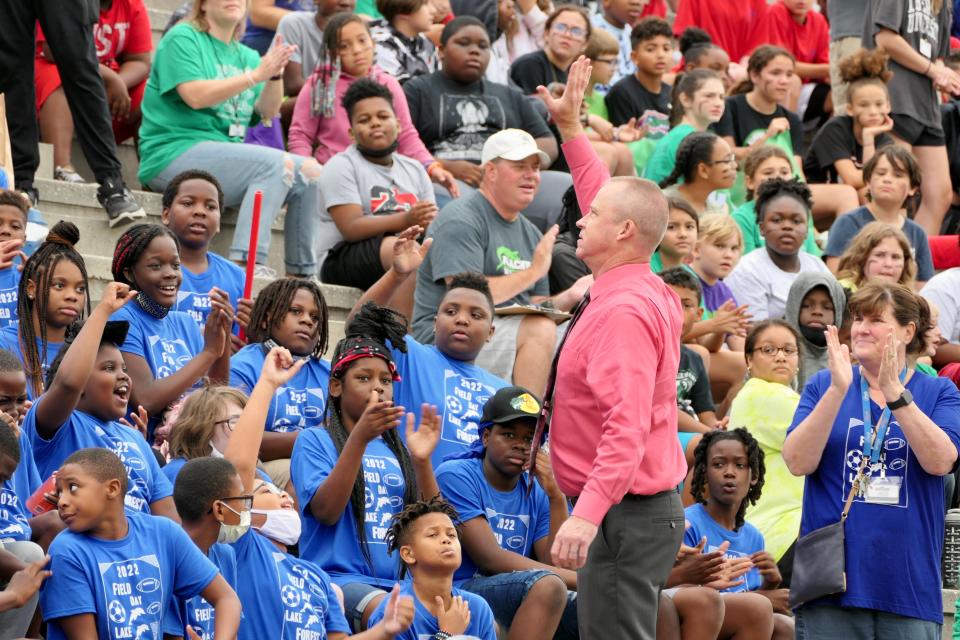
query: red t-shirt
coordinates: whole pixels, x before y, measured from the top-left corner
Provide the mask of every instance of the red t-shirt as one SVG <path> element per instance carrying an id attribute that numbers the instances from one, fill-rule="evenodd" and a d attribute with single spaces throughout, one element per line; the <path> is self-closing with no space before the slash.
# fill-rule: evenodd
<path id="1" fill-rule="evenodd" d="M 678 38 L 687 27 L 694 26 L 704 29 L 711 35 L 715 44 L 725 50 L 733 62 L 737 62 L 750 53 L 748 44 L 755 25 L 767 10 L 767 0 L 681 0 L 674 24 L 674 32 Z"/>
<path id="2" fill-rule="evenodd" d="M 109 9 L 101 10 L 98 23 L 94 27 L 94 41 L 99 62 L 105 64 L 114 61 L 122 54 L 137 54 L 150 52 L 153 48 L 151 28 L 147 11 L 142 0 L 113 0 Z M 38 24 L 37 29 L 38 56 L 40 51 L 40 46 L 46 39 Z"/>
<path id="3" fill-rule="evenodd" d="M 652 16 L 663 18 L 665 18 L 667 13 L 667 6 L 664 0 L 649 0 L 644 6 L 641 12 L 641 19 L 645 17 Z"/>
<path id="4" fill-rule="evenodd" d="M 770 6 L 764 16 L 757 22 L 750 40 L 750 51 L 763 44 L 771 44 L 780 46 L 792 53 L 798 62 L 817 64 L 829 64 L 829 49 L 830 39 L 828 22 L 822 14 L 812 10 L 808 12 L 804 24 L 798 24 L 782 1 Z"/>

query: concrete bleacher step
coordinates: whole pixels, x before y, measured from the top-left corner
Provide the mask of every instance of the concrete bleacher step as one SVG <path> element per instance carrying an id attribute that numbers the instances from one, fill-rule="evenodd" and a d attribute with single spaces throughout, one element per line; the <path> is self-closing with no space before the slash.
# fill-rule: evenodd
<path id="1" fill-rule="evenodd" d="M 117 240 L 128 225 L 109 227 L 105 213 L 96 200 L 96 184 L 71 184 L 38 177 L 35 183 L 41 194 L 38 207 L 50 227 L 61 219 L 75 223 L 80 230 L 80 240 L 77 248 L 85 260 L 91 287 L 91 301 L 99 300 L 104 284 L 112 280 L 111 269 L 113 250 Z M 333 285 L 321 285 L 330 313 L 330 346 L 343 337 L 343 322 L 360 295 L 359 290 Z M 269 265 L 280 274 L 284 273 L 283 253 L 284 247 L 282 216 L 278 216 L 272 227 Z M 233 235 L 237 211 L 229 208 L 222 216 L 220 233 L 212 240 L 212 249 L 222 255 L 226 255 Z M 159 223 L 161 212 L 160 194 L 136 191 L 133 193 L 147 213 L 146 222 Z M 258 278 L 253 286 L 255 294 L 270 281 Z"/>

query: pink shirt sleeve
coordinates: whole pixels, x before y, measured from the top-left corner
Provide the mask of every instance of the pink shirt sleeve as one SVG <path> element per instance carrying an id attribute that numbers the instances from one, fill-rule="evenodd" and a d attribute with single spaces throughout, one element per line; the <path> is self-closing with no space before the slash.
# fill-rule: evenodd
<path id="1" fill-rule="evenodd" d="M 318 119 L 312 115 L 311 98 L 316 81 L 315 75 L 311 75 L 304 84 L 296 100 L 294 111 L 288 134 L 287 150 L 291 153 L 307 157 L 313 157 L 313 137 L 318 127 Z"/>
<path id="2" fill-rule="evenodd" d="M 563 143 L 562 147 L 569 166 L 582 215 L 586 215 L 595 197 L 603 185 L 610 180 L 609 169 L 598 157 L 585 133 L 571 140 Z"/>
<path id="3" fill-rule="evenodd" d="M 600 439 L 587 480 L 572 513 L 598 525 L 612 505 L 621 501 L 635 483 L 640 466 L 646 452 L 647 441 L 651 428 L 657 368 L 649 365 L 660 360 L 662 346 L 658 341 L 657 319 L 649 317 L 648 309 L 631 305 L 619 308 L 596 328 L 594 341 L 589 349 L 586 382 L 602 421 Z"/>
<path id="4" fill-rule="evenodd" d="M 380 71 L 376 79 L 386 86 L 392 92 L 394 110 L 400 123 L 399 145 L 398 150 L 401 154 L 415 159 L 426 167 L 435 160 L 420 138 L 417 130 L 413 124 L 409 108 L 404 91 L 396 79 Z"/>

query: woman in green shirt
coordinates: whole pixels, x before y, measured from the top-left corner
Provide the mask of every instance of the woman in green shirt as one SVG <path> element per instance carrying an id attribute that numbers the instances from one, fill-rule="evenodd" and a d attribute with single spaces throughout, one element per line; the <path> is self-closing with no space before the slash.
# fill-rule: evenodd
<path id="1" fill-rule="evenodd" d="M 315 241 L 319 197 L 318 182 L 321 168 L 317 161 L 263 146 L 243 144 L 248 128 L 262 122 L 267 124 L 278 114 L 282 99 L 282 72 L 295 48 L 278 39 L 263 57 L 237 40 L 246 17 L 244 5 L 226 0 L 198 0 L 185 20 L 173 27 L 159 43 L 142 104 L 143 122 L 140 131 L 140 181 L 155 191 L 162 191 L 174 176 L 188 169 L 203 169 L 214 175 L 222 185 L 226 206 L 239 206 L 239 215 L 229 254 L 230 259 L 244 263 L 250 236 L 254 194 L 261 190 L 263 216 L 259 229 L 257 256 L 259 275 L 271 275 L 266 264 L 272 223 L 283 206 L 287 206 L 284 227 L 286 239 L 286 271 L 294 275 L 314 275 L 317 271 Z"/>

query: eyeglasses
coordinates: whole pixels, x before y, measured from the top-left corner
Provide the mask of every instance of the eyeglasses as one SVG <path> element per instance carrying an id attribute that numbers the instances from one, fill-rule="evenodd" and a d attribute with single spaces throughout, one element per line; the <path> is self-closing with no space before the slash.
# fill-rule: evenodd
<path id="1" fill-rule="evenodd" d="M 764 355 L 768 357 L 773 357 L 782 351 L 786 357 L 790 357 L 798 354 L 798 348 L 794 346 L 790 345 L 779 347 L 771 345 L 764 345 L 753 350 L 755 352 L 759 351 Z"/>
<path id="2" fill-rule="evenodd" d="M 592 61 L 595 65 L 601 63 L 613 66 L 617 63 L 617 58 L 597 58 Z"/>
<path id="3" fill-rule="evenodd" d="M 731 155 L 718 160 L 711 160 L 704 163 L 711 166 L 719 164 L 728 164 L 737 165 L 737 160 L 735 155 Z"/>
<path id="4" fill-rule="evenodd" d="M 552 26 L 552 30 L 558 34 L 566 34 L 573 38 L 581 39 L 585 37 L 587 32 L 584 28 L 574 26 L 570 26 L 563 23 L 554 23 Z"/>
<path id="5" fill-rule="evenodd" d="M 239 415 L 233 415 L 226 419 L 214 422 L 214 426 L 217 427 L 222 425 L 226 426 L 227 430 L 233 432 L 237 424 L 240 417 Z"/>
<path id="6" fill-rule="evenodd" d="M 249 494 L 243 495 L 222 498 L 218 501 L 225 503 L 235 501 L 241 501 L 240 506 L 240 512 L 251 510 L 253 506 L 254 496 Z M 228 508 L 230 508 L 228 504 Z"/>

